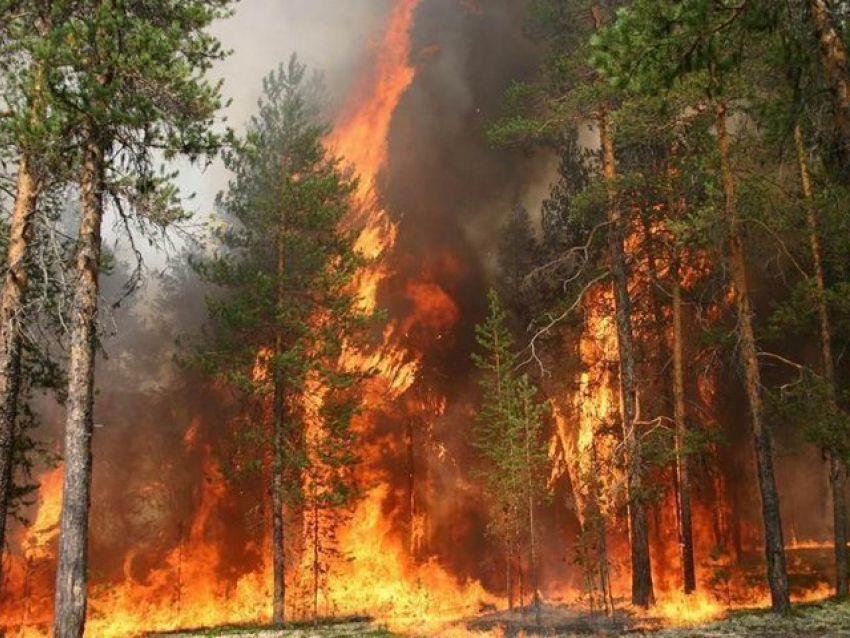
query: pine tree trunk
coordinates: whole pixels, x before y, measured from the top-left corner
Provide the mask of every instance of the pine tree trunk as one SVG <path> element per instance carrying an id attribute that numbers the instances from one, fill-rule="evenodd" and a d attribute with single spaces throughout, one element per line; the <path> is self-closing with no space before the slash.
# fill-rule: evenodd
<path id="1" fill-rule="evenodd" d="M 531 583 L 533 590 L 533 596 L 532 600 L 535 610 L 537 627 L 541 625 L 541 603 L 539 593 L 540 589 L 536 541 L 536 529 L 533 485 L 534 481 L 534 463 L 532 458 L 531 449 L 532 444 L 528 418 L 531 412 L 528 397 L 524 397 L 524 407 L 526 416 L 525 423 L 525 446 L 527 477 L 527 486 L 526 484 L 528 515 Z"/>
<path id="2" fill-rule="evenodd" d="M 68 392 L 64 455 L 64 482 L 60 529 L 55 601 L 54 638 L 82 638 L 87 605 L 88 530 L 91 484 L 94 381 L 100 262 L 101 258 L 101 230 L 103 211 L 106 143 L 90 128 L 86 136 L 81 182 L 81 217 L 75 265 L 75 292 L 72 310 Z"/>
<path id="3" fill-rule="evenodd" d="M 273 579 L 274 584 L 273 599 L 273 624 L 280 625 L 285 621 L 285 560 L 284 537 L 284 459 L 285 449 L 284 440 L 285 418 L 285 405 L 284 390 L 280 381 L 276 378 L 274 392 L 273 454 L 272 465 L 272 515 Z M 276 371 L 276 377 L 280 376 Z"/>
<path id="4" fill-rule="evenodd" d="M 831 325 L 826 300 L 826 284 L 818 222 L 805 144 L 801 128 L 797 124 L 794 131 L 801 183 L 805 204 L 810 247 L 812 252 L 817 295 L 816 299 L 822 360 L 822 372 L 829 394 L 828 398 L 833 412 L 838 410 L 835 377 L 835 366 L 832 351 L 832 340 Z M 836 595 L 845 598 L 848 594 L 847 510 L 846 512 L 846 464 L 837 456 L 828 452 L 830 466 L 830 479 L 832 488 L 836 569 Z"/>
<path id="5" fill-rule="evenodd" d="M 21 356 L 24 307 L 28 284 L 28 268 L 32 229 L 32 221 L 35 213 L 39 187 L 30 156 L 25 153 L 20 159 L 14 206 L 10 222 L 10 231 L 6 270 L 3 282 L 3 296 L 0 305 L 0 550 L 5 546 L 5 523 L 13 477 L 13 451 L 16 435 L 16 425 L 21 378 Z M 0 564 L 0 586 L 3 581 L 2 564 Z"/>
<path id="6" fill-rule="evenodd" d="M 732 169 L 727 124 L 727 108 L 725 103 L 719 102 L 716 106 L 716 129 L 725 201 L 725 215 L 728 235 L 727 258 L 730 269 L 739 325 L 739 354 L 744 373 L 745 387 L 751 415 L 766 544 L 767 574 L 774 611 L 785 613 L 790 611 L 789 588 L 786 567 L 779 498 L 775 482 L 773 463 L 772 436 L 764 420 L 761 392 L 761 381 L 753 319 L 753 310 L 746 267 L 746 253 L 740 233 L 740 222 L 738 217 L 736 184 Z"/>
<path id="7" fill-rule="evenodd" d="M 678 263 L 675 263 L 672 271 L 673 283 L 673 371 L 674 417 L 676 430 L 675 439 L 676 472 L 677 482 L 677 505 L 679 517 L 679 529 L 682 565 L 683 589 L 687 595 L 696 590 L 695 568 L 690 490 L 689 458 L 684 448 L 687 431 L 684 374 L 682 299 Z"/>
<path id="8" fill-rule="evenodd" d="M 274 584 L 273 601 L 273 623 L 280 626 L 285 620 L 285 561 L 284 490 L 285 423 L 286 409 L 285 384 L 280 362 L 284 347 L 282 328 L 278 325 L 275 346 L 275 359 L 273 364 L 274 388 L 272 483 L 272 510 L 273 580 Z M 278 285 L 276 306 L 280 316 L 285 300 L 285 281 L 286 267 L 285 234 L 283 223 L 281 224 L 278 240 L 278 258 L 277 269 Z"/>
<path id="9" fill-rule="evenodd" d="M 14 451 L 18 405 L 21 383 L 21 360 L 23 336 L 24 309 L 28 287 L 28 268 L 31 256 L 32 228 L 41 184 L 32 150 L 27 150 L 22 153 L 19 163 L 14 204 L 9 225 L 8 250 L 0 304 L 0 554 L 5 543 L 6 517 L 14 474 Z M 44 105 L 41 90 L 42 68 L 39 64 L 35 71 L 35 88 L 29 108 L 29 120 L 32 125 L 37 126 L 41 124 L 44 114 Z M 2 595 L 3 566 L 0 560 L 0 595 Z M 44 35 L 46 23 L 39 21 L 39 31 Z"/>
<path id="10" fill-rule="evenodd" d="M 615 310 L 618 340 L 621 406 L 626 454 L 626 463 L 632 578 L 632 603 L 638 606 L 649 607 L 654 601 L 648 528 L 642 484 L 642 458 L 641 443 L 636 421 L 638 405 L 635 352 L 629 291 L 628 269 L 625 256 L 623 219 L 618 206 L 616 191 L 613 183 L 616 177 L 615 157 L 613 140 L 610 134 L 607 116 L 604 112 L 599 115 L 599 126 L 602 155 L 603 177 L 608 186 L 609 208 L 609 247 L 611 256 L 615 295 Z"/>
<path id="11" fill-rule="evenodd" d="M 850 160 L 847 156 L 850 152 L 850 64 L 846 46 L 839 27 L 831 14 L 830 0 L 809 0 L 809 5 L 816 33 L 820 43 L 822 60 L 835 104 L 835 115 L 836 127 L 841 135 L 841 148 L 845 161 Z"/>

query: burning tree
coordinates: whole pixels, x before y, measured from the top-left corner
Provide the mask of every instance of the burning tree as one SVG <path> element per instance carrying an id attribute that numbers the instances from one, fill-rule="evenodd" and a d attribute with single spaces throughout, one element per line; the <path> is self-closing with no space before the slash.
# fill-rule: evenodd
<path id="1" fill-rule="evenodd" d="M 350 469 L 355 460 L 350 424 L 356 402 L 356 382 L 364 373 L 344 367 L 344 354 L 355 343 L 372 316 L 361 311 L 351 284 L 363 261 L 355 249 L 356 233 L 344 227 L 356 182 L 341 169 L 338 159 L 326 150 L 324 142 L 331 129 L 320 119 L 321 86 L 317 79 L 308 77 L 306 67 L 294 56 L 265 79 L 258 113 L 248 123 L 248 132 L 224 158 L 234 176 L 227 191 L 218 198 L 220 210 L 234 225 L 213 229 L 214 252 L 193 261 L 202 278 L 223 288 L 223 296 L 208 301 L 213 325 L 199 358 L 208 370 L 243 391 L 263 406 L 254 427 L 263 446 L 252 453 L 254 463 L 267 459 L 271 469 L 274 623 L 282 623 L 285 616 L 285 504 L 305 514 L 303 534 L 312 547 L 313 611 L 317 613 L 323 554 L 331 548 L 332 525 L 328 522 L 353 498 Z"/>

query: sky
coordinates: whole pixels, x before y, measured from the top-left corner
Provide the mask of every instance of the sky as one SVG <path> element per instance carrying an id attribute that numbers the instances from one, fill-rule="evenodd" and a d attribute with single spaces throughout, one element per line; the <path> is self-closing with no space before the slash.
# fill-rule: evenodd
<path id="1" fill-rule="evenodd" d="M 389 0 L 242 0 L 236 3 L 234 15 L 214 26 L 213 31 L 231 54 L 213 70 L 212 78 L 223 80 L 223 96 L 230 103 L 225 112 L 225 124 L 241 133 L 254 111 L 261 93 L 263 78 L 279 64 L 287 61 L 296 52 L 308 68 L 324 75 L 331 101 L 330 108 L 344 99 L 370 46 L 382 24 L 382 20 L 393 3 Z M 186 199 L 186 208 L 194 213 L 193 226 L 202 225 L 210 220 L 216 195 L 227 186 L 228 173 L 219 159 L 209 166 L 192 166 L 187 163 L 176 163 L 180 173 L 178 184 Z M 178 237 L 167 252 L 146 242 L 138 242 L 150 272 L 162 270 L 169 254 L 184 245 Z M 120 255 L 128 255 L 125 241 L 116 243 L 116 229 L 106 227 L 105 238 Z"/>

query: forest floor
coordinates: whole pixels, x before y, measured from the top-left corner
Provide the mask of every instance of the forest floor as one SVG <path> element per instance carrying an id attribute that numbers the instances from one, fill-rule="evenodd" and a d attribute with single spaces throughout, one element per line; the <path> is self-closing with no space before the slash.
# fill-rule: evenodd
<path id="1" fill-rule="evenodd" d="M 444 632 L 429 634 L 428 638 L 467 636 L 471 638 L 497 636 L 506 638 L 542 636 L 564 638 L 596 637 L 665 638 L 850 638 L 850 601 L 829 601 L 796 605 L 792 614 L 783 617 L 774 615 L 765 610 L 731 611 L 726 618 L 700 626 L 659 628 L 652 620 L 636 618 L 625 614 L 613 622 L 564 607 L 545 607 L 538 626 L 532 613 L 520 614 L 503 612 L 488 614 L 458 625 Z M 169 634 L 151 634 L 149 638 L 401 638 L 364 619 L 354 619 L 320 626 L 303 625 L 281 630 L 241 627 L 211 629 Z"/>

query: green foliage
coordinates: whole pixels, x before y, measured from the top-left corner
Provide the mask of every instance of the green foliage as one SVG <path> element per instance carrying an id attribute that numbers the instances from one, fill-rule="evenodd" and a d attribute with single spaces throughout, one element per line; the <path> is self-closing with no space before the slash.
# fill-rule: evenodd
<path id="1" fill-rule="evenodd" d="M 492 290 L 489 295 L 489 313 L 487 319 L 476 327 L 476 338 L 482 353 L 472 355 L 480 372 L 479 383 L 484 399 L 476 418 L 474 431 L 475 443 L 481 452 L 485 465 L 481 473 L 491 506 L 491 532 L 508 547 L 518 547 L 520 540 L 528 530 L 529 507 L 541 497 L 542 473 L 548 460 L 542 436 L 544 422 L 550 412 L 549 404 L 538 401 L 538 392 L 527 375 L 518 373 L 513 339 L 507 326 L 507 315 L 496 292 Z"/>
<path id="2" fill-rule="evenodd" d="M 846 462 L 850 462 L 850 416 L 836 404 L 833 388 L 820 376 L 809 370 L 801 369 L 797 379 L 776 389 L 768 395 L 767 407 L 775 423 L 787 425 L 793 431 L 801 432 L 807 441 L 821 450 L 825 450 Z"/>
<path id="3" fill-rule="evenodd" d="M 150 3 L 124 0 L 49 3 L 7 0 L 0 4 L 0 14 L 9 17 L 0 24 L 3 35 L 3 81 L 0 87 L 0 110 L 8 106 L 9 116 L 0 119 L 0 134 L 16 141 L 19 152 L 33 155 L 45 180 L 73 182 L 86 140 L 97 139 L 107 151 L 106 196 L 128 231 L 132 222 L 143 230 L 159 229 L 188 217 L 174 182 L 176 172 L 165 169 L 165 162 L 183 155 L 194 161 L 217 153 L 222 137 L 213 131 L 221 104 L 220 82 L 211 82 L 206 77 L 213 64 L 226 55 L 216 37 L 207 30 L 214 21 L 229 16 L 232 0 L 158 0 Z"/>
<path id="4" fill-rule="evenodd" d="M 250 120 L 247 133 L 225 156 L 225 164 L 235 174 L 227 192 L 219 195 L 218 205 L 224 219 L 212 226 L 212 250 L 195 256 L 191 262 L 203 279 L 221 288 L 224 294 L 209 299 L 212 328 L 200 361 L 212 372 L 246 391 L 262 394 L 270 392 L 274 374 L 257 375 L 256 365 L 262 348 L 272 352 L 271 371 L 281 373 L 294 396 L 302 391 L 312 365 L 341 352 L 346 337 L 366 326 L 369 318 L 356 311 L 356 299 L 349 285 L 363 261 L 353 248 L 354 234 L 341 228 L 355 183 L 345 176 L 337 159 L 329 155 L 322 144 L 330 129 L 318 119 L 317 88 L 307 80 L 305 67 L 295 57 L 266 78 L 258 113 Z M 287 345 L 281 352 L 273 352 L 279 335 Z M 279 249 L 283 255 L 282 274 L 279 268 Z"/>
<path id="5" fill-rule="evenodd" d="M 364 344 L 375 317 L 361 311 L 353 284 L 355 275 L 365 262 L 354 247 L 356 234 L 345 225 L 356 183 L 343 169 L 339 160 L 326 150 L 325 139 L 330 130 L 320 116 L 321 85 L 316 78 L 309 77 L 305 66 L 294 56 L 264 79 L 262 97 L 245 133 L 225 155 L 225 163 L 233 175 L 228 190 L 218 196 L 219 219 L 211 228 L 211 247 L 191 258 L 193 267 L 204 280 L 218 288 L 220 293 L 208 298 L 210 325 L 193 361 L 245 398 L 252 407 L 248 423 L 238 423 L 236 444 L 240 447 L 234 470 L 262 471 L 268 458 L 275 416 L 270 406 L 277 400 L 284 401 L 285 457 L 270 462 L 284 466 L 286 501 L 305 515 L 308 544 L 314 545 L 319 556 L 317 589 L 324 583 L 326 558 L 335 553 L 335 529 L 359 494 L 353 472 L 358 461 L 356 439 L 351 425 L 360 408 L 360 383 L 370 372 L 346 367 L 344 354 Z"/>
<path id="6" fill-rule="evenodd" d="M 732 6 L 710 0 L 686 0 L 679 2 L 668 0 L 636 0 L 618 11 L 615 21 L 597 34 L 591 40 L 593 66 L 618 89 L 628 88 L 639 92 L 656 93 L 670 87 L 682 77 L 701 73 L 708 93 L 722 92 L 724 76 L 739 65 L 745 53 L 743 47 L 746 41 L 738 27 L 749 15 L 747 2 Z"/>

